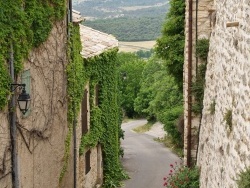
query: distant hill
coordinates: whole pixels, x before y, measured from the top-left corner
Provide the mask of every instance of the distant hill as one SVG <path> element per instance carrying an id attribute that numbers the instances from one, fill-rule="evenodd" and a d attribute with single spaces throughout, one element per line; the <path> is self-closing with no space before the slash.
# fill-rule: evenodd
<path id="1" fill-rule="evenodd" d="M 73 0 L 73 8 L 81 13 L 87 20 L 84 24 L 95 29 L 111 34 L 117 37 L 118 40 L 127 41 L 137 41 L 154 40 L 160 35 L 161 31 L 161 26 L 163 22 L 167 12 L 168 8 L 168 0 Z"/>

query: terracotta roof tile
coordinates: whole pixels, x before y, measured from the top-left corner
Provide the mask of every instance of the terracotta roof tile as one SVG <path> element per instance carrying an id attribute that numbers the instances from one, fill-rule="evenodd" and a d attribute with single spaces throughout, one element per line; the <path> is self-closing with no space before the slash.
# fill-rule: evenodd
<path id="1" fill-rule="evenodd" d="M 93 29 L 89 27 L 84 26 L 80 24 L 80 30 L 81 40 L 83 48 L 81 54 L 83 57 L 84 58 L 88 58 L 99 55 L 100 54 L 108 50 L 113 48 L 118 47 L 118 40 L 113 36 Z"/>
<path id="2" fill-rule="evenodd" d="M 79 23 L 85 20 L 81 15 L 81 13 L 75 10 L 72 10 L 72 19 L 73 23 Z"/>

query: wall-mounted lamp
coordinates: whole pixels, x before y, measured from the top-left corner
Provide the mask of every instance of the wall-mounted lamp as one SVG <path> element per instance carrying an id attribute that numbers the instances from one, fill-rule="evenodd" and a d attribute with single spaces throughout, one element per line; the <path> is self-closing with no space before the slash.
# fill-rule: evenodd
<path id="1" fill-rule="evenodd" d="M 30 106 L 30 100 L 31 102 L 30 95 L 27 93 L 26 92 L 25 88 L 26 84 L 11 84 L 12 88 L 11 89 L 12 92 L 16 90 L 18 88 L 22 89 L 22 93 L 20 94 L 19 95 L 17 101 L 18 101 L 18 105 L 20 110 L 23 114 L 24 115 L 28 110 Z"/>

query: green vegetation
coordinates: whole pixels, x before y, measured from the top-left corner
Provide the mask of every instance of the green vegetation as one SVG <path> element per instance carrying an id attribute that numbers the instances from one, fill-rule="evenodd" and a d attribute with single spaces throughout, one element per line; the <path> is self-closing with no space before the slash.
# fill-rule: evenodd
<path id="1" fill-rule="evenodd" d="M 250 186 L 250 167 L 249 167 L 244 171 L 240 171 L 242 172 L 238 174 L 238 179 L 236 180 L 237 182 L 238 188 L 249 188 Z"/>
<path id="2" fill-rule="evenodd" d="M 134 103 L 135 99 L 136 99 L 140 89 L 140 85 L 142 73 L 143 70 L 146 62 L 135 54 L 131 53 L 119 53 L 118 55 L 118 59 L 120 66 L 119 68 L 120 76 L 122 79 L 120 84 L 121 98 L 121 105 L 126 115 L 130 118 L 134 117 L 138 117 L 138 115 L 135 110 Z"/>
<path id="3" fill-rule="evenodd" d="M 197 41 L 196 48 L 196 54 L 198 58 L 202 61 L 200 65 L 199 64 L 195 82 L 193 82 L 192 87 L 192 93 L 195 99 L 195 100 L 192 107 L 192 111 L 197 114 L 201 114 L 202 113 L 203 105 L 204 92 L 205 82 L 205 78 L 207 63 L 207 59 L 209 48 L 209 40 L 207 39 L 200 39 Z"/>
<path id="4" fill-rule="evenodd" d="M 170 0 L 170 8 L 166 18 L 166 20 L 163 26 L 162 32 L 162 36 L 157 40 L 156 53 L 158 56 L 165 60 L 165 65 L 169 74 L 170 75 L 174 78 L 181 92 L 182 92 L 183 82 L 183 74 L 184 52 L 184 41 L 185 37 L 184 34 L 185 6 L 185 1 L 181 0 Z"/>
<path id="5" fill-rule="evenodd" d="M 153 49 L 147 51 L 145 50 L 140 50 L 135 53 L 141 58 L 150 58 L 151 56 L 152 54 L 153 56 L 154 51 L 153 53 Z"/>
<path id="6" fill-rule="evenodd" d="M 197 57 L 199 57 L 203 62 L 207 62 L 207 60 L 209 49 L 209 40 L 204 38 L 197 40 L 196 49 L 196 53 Z"/>
<path id="7" fill-rule="evenodd" d="M 7 102 L 7 95 L 11 94 L 10 93 L 10 86 L 11 80 L 9 76 L 8 71 L 4 62 L 4 60 L 0 60 L 0 62 L 3 62 L 1 63 L 0 64 L 0 110 L 1 110 L 6 106 Z"/>
<path id="8" fill-rule="evenodd" d="M 143 41 L 154 40 L 160 35 L 161 25 L 164 19 L 164 17 L 156 16 L 155 17 L 151 17 L 131 18 L 125 17 L 110 19 L 106 19 L 104 20 L 100 19 L 93 21 L 87 21 L 83 24 L 90 27 L 101 31 L 107 33 L 114 35 L 119 41 Z"/>
<path id="9" fill-rule="evenodd" d="M 83 60 L 80 54 L 81 46 L 79 28 L 77 25 L 72 28 L 72 37 L 69 43 L 69 52 L 68 57 L 71 57 L 70 62 L 67 68 L 68 82 L 69 109 L 68 116 L 69 132 L 65 141 L 65 146 L 64 165 L 61 172 L 60 179 L 61 182 L 68 165 L 71 135 L 72 135 L 73 117 L 74 119 L 73 108 L 77 109 L 75 114 L 79 114 L 80 106 L 85 86 L 88 80 L 90 87 L 90 110 L 91 115 L 90 120 L 90 129 L 88 133 L 82 136 L 79 154 L 84 154 L 85 149 L 93 148 L 100 143 L 103 149 L 104 187 L 115 187 L 119 186 L 121 180 L 127 177 L 124 173 L 119 160 L 120 148 L 120 137 L 122 137 L 122 132 L 120 127 L 121 121 L 121 115 L 118 100 L 119 94 L 118 90 L 117 63 L 116 57 L 118 49 L 110 50 L 92 58 Z M 99 87 L 98 95 L 99 105 L 95 105 L 95 87 L 98 83 Z"/>
<path id="10" fill-rule="evenodd" d="M 74 111 L 73 107 L 74 108 L 76 109 L 76 114 L 80 113 L 79 112 L 83 93 L 83 89 L 87 81 L 87 77 L 82 57 L 79 52 L 83 49 L 82 48 L 79 31 L 79 27 L 70 25 L 70 29 L 72 33 L 71 38 L 68 42 L 68 52 L 67 50 L 69 63 L 66 70 L 67 72 L 67 77 L 68 85 L 67 89 L 68 97 L 68 118 L 67 116 L 68 122 L 68 126 L 69 130 L 66 137 L 65 141 L 64 162 L 59 179 L 60 184 L 62 180 L 67 169 L 69 160 L 70 153 L 70 149 L 73 131 Z"/>
<path id="11" fill-rule="evenodd" d="M 119 142 L 122 132 L 120 127 L 121 121 L 121 116 L 120 109 L 118 101 L 119 97 L 117 70 L 118 66 L 116 57 L 118 49 L 113 49 L 102 54 L 96 57 L 89 59 L 85 61 L 86 66 L 86 70 L 89 74 L 90 82 L 90 89 L 93 97 L 94 86 L 98 83 L 100 87 L 99 92 L 99 105 L 93 108 L 94 104 L 94 97 L 91 101 L 91 112 L 93 112 L 93 117 L 91 117 L 91 125 L 93 130 L 90 129 L 90 134 L 95 138 L 98 133 L 98 139 L 95 139 L 95 145 L 99 142 L 101 143 L 103 150 L 103 154 L 104 162 L 103 166 L 104 170 L 104 187 L 116 187 L 120 185 L 120 181 L 128 177 L 124 174 L 119 160 L 120 148 Z M 83 141 L 86 140 L 83 135 L 81 146 L 89 147 L 94 146 L 92 141 L 92 145 L 88 145 Z M 91 136 L 88 137 L 91 139 Z"/>
<path id="12" fill-rule="evenodd" d="M 126 73 L 126 79 L 123 80 L 121 84 L 121 95 L 123 99 L 122 106 L 124 110 L 126 115 L 130 117 L 146 117 L 149 121 L 153 121 L 158 120 L 164 124 L 164 129 L 168 132 L 171 139 L 172 143 L 181 148 L 183 144 L 182 137 L 183 137 L 182 133 L 183 125 L 177 121 L 182 116 L 183 110 L 182 93 L 180 92 L 178 87 L 175 83 L 173 78 L 168 74 L 162 61 L 154 56 L 147 61 L 138 61 L 138 57 L 134 54 L 128 53 L 120 53 L 119 57 L 121 65 L 119 70 L 122 77 L 123 77 L 123 73 Z"/>
<path id="13" fill-rule="evenodd" d="M 232 110 L 230 110 L 228 109 L 225 114 L 224 116 L 224 120 L 229 128 L 230 132 L 232 131 Z"/>
<path id="14" fill-rule="evenodd" d="M 168 176 L 164 178 L 164 186 L 168 188 L 199 188 L 199 171 L 198 167 L 188 168 L 190 167 L 183 166 L 179 166 L 171 164 L 170 166 L 171 168 Z"/>
<path id="15" fill-rule="evenodd" d="M 115 0 L 107 1 L 95 0 L 90 1 L 84 1 L 80 3 L 75 3 L 74 8 L 82 13 L 87 19 L 85 25 L 104 32 L 114 35 L 120 41 L 143 41 L 154 40 L 160 36 L 161 26 L 162 22 L 164 21 L 164 17 L 168 9 L 168 1 L 162 0 L 150 0 L 130 1 Z M 96 20 L 88 20 L 89 16 Z"/>
<path id="16" fill-rule="evenodd" d="M 216 105 L 215 98 L 211 104 L 210 103 L 210 108 L 209 108 L 211 116 L 212 115 L 216 114 L 215 113 L 215 107 Z"/>
<path id="17" fill-rule="evenodd" d="M 174 144 L 173 145 L 172 138 L 172 137 L 168 135 L 167 135 L 163 138 L 155 138 L 154 140 L 158 142 L 162 143 L 174 153 L 180 157 L 181 158 L 183 158 L 184 157 L 183 148 L 180 147 Z"/>
<path id="18" fill-rule="evenodd" d="M 197 76 L 196 74 L 196 79 L 193 83 L 192 86 L 192 93 L 195 99 L 192 106 L 192 111 L 196 114 L 200 114 L 202 113 L 203 105 L 204 92 L 205 82 L 206 64 L 207 63 L 203 63 L 198 66 Z"/>
<path id="19" fill-rule="evenodd" d="M 178 118 L 182 115 L 183 111 L 182 93 L 181 93 L 173 78 L 169 75 L 164 65 L 161 60 L 157 59 L 156 57 L 152 57 L 148 62 L 143 72 L 143 76 L 141 84 L 141 88 L 137 98 L 135 100 L 135 109 L 138 113 L 146 116 L 148 120 L 158 120 L 164 124 L 164 129 L 168 132 L 170 137 L 172 138 L 172 142 L 180 147 L 182 146 L 182 136 L 179 130 L 178 125 Z"/>
<path id="20" fill-rule="evenodd" d="M 53 22 L 62 19 L 65 13 L 66 9 L 66 4 L 65 0 L 38 1 L 34 0 L 26 0 L 22 1 L 18 0 L 10 0 L 8 1 L 0 1 L 0 29 L 1 27 L 0 36 L 0 102 L 0 110 L 2 110 L 7 103 L 7 96 L 9 93 L 9 88 L 10 80 L 8 70 L 7 62 L 10 57 L 9 52 L 10 54 L 11 43 L 13 46 L 15 71 L 16 75 L 22 68 L 22 64 L 27 57 L 29 52 L 32 48 L 37 47 L 46 40 L 51 30 Z"/>
<path id="21" fill-rule="evenodd" d="M 140 126 L 139 126 L 133 129 L 133 131 L 137 132 L 138 133 L 143 133 L 149 131 L 153 125 L 153 122 L 150 122 L 144 125 Z"/>
<path id="22" fill-rule="evenodd" d="M 92 0 L 90 1 L 83 1 L 79 3 L 75 3 L 74 8 L 75 9 L 81 12 L 84 17 L 91 17 L 99 19 L 115 18 L 123 16 L 124 17 L 129 17 L 133 18 L 138 17 L 147 17 L 147 16 L 151 17 L 158 16 L 160 15 L 164 17 L 168 7 L 168 3 L 164 0 L 139 0 L 141 1 L 128 0 L 124 1 L 120 0 L 111 0 L 107 1 L 99 0 Z"/>

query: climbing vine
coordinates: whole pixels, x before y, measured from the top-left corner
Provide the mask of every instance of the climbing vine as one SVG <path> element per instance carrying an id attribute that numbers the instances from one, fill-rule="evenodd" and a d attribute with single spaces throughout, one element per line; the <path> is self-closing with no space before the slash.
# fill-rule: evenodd
<path id="1" fill-rule="evenodd" d="M 75 107 L 75 115 L 79 114 L 82 97 L 84 94 L 85 85 L 89 82 L 90 104 L 90 128 L 89 132 L 82 136 L 79 152 L 82 155 L 86 149 L 93 148 L 99 143 L 101 144 L 103 149 L 104 171 L 104 187 L 114 187 L 119 185 L 121 179 L 125 177 L 119 160 L 120 142 L 119 132 L 121 132 L 120 123 L 121 117 L 120 109 L 118 104 L 117 73 L 117 65 L 116 56 L 118 49 L 113 49 L 92 58 L 86 59 L 83 60 L 79 52 L 82 50 L 80 38 L 79 26 L 70 26 L 71 40 L 69 41 L 68 50 L 69 64 L 67 68 L 68 84 L 68 121 L 69 131 L 65 141 L 64 164 L 61 171 L 59 182 L 60 182 L 64 176 L 68 165 L 70 148 L 70 143 L 72 139 L 72 135 L 74 114 L 73 107 Z M 99 87 L 98 97 L 99 105 L 95 104 L 95 88 L 97 84 Z"/>
<path id="2" fill-rule="evenodd" d="M 6 1 L 0 1 L 0 29 L 1 27 L 0 34 L 0 110 L 2 110 L 7 103 L 7 96 L 9 93 L 9 88 L 10 80 L 9 76 L 7 63 L 9 59 L 10 55 L 10 50 L 12 44 L 13 46 L 14 61 L 15 71 L 16 75 L 23 68 L 22 62 L 27 58 L 29 52 L 33 47 L 37 47 L 46 40 L 52 28 L 53 21 L 54 22 L 62 19 L 65 14 L 66 8 L 66 0 L 10 0 Z"/>
<path id="3" fill-rule="evenodd" d="M 81 148 L 91 147 L 95 146 L 99 143 L 101 143 L 103 149 L 104 165 L 104 187 L 116 187 L 120 185 L 120 181 L 127 177 L 123 172 L 119 159 L 120 147 L 119 143 L 121 130 L 120 125 L 120 120 L 121 116 L 120 109 L 118 102 L 118 98 L 119 94 L 118 89 L 118 73 L 116 57 L 118 49 L 114 49 L 103 53 L 101 55 L 86 60 L 86 68 L 88 73 L 90 77 L 90 90 L 91 98 L 90 102 L 91 110 L 91 125 L 89 133 L 82 137 Z M 100 85 L 99 92 L 99 105 L 95 107 L 93 95 L 94 88 L 97 83 Z"/>
<path id="4" fill-rule="evenodd" d="M 69 160 L 70 153 L 70 149 L 72 137 L 73 129 L 74 113 L 76 114 L 75 115 L 79 113 L 81 101 L 85 85 L 87 81 L 87 77 L 82 57 L 79 52 L 82 50 L 81 40 L 80 39 L 79 26 L 74 26 L 70 23 L 69 28 L 71 35 L 69 40 L 68 41 L 68 48 L 67 52 L 68 60 L 69 63 L 66 70 L 67 74 L 67 80 L 68 84 L 67 88 L 68 102 L 68 116 L 67 114 L 68 126 L 69 130 L 66 137 L 65 141 L 64 162 L 60 175 L 59 179 L 59 183 L 61 183 L 67 169 Z"/>
<path id="5" fill-rule="evenodd" d="M 195 82 L 193 82 L 192 87 L 192 93 L 195 99 L 194 103 L 192 107 L 192 111 L 197 114 L 201 114 L 202 113 L 203 105 L 204 92 L 205 82 L 205 78 L 207 63 L 207 59 L 209 48 L 209 40 L 207 39 L 200 39 L 197 41 L 196 48 L 196 53 L 197 57 L 201 60 L 201 64 L 198 67 L 198 69 Z"/>

